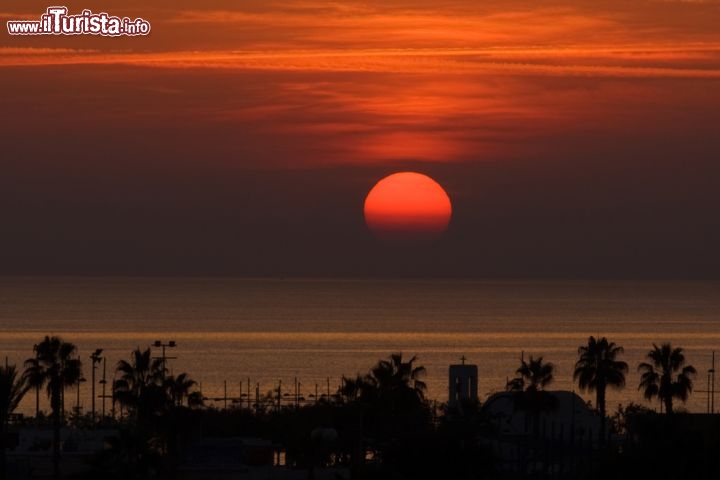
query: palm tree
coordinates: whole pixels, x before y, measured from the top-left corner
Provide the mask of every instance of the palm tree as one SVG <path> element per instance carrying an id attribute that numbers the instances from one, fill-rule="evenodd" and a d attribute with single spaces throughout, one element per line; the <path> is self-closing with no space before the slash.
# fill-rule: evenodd
<path id="1" fill-rule="evenodd" d="M 58 336 L 46 336 L 44 340 L 36 346 L 36 356 L 25 361 L 26 371 L 26 377 L 31 387 L 38 388 L 47 387 L 47 392 L 50 397 L 53 421 L 53 461 L 54 477 L 59 479 L 60 475 L 59 459 L 60 455 L 60 436 L 61 418 L 63 407 L 64 390 L 66 386 L 74 386 L 82 376 L 81 362 L 76 353 L 77 349 L 74 344 L 62 341 Z"/>
<path id="2" fill-rule="evenodd" d="M 556 404 L 556 399 L 544 389 L 554 380 L 554 364 L 548 362 L 543 364 L 543 356 L 534 359 L 531 355 L 528 362 L 521 358 L 521 364 L 516 371 L 516 378 L 508 382 L 507 390 L 515 393 L 514 401 L 516 409 L 531 412 L 533 419 L 533 428 L 535 433 L 539 434 L 539 418 L 542 411 L 552 410 Z"/>
<path id="3" fill-rule="evenodd" d="M 650 401 L 656 396 L 662 402 L 668 415 L 673 415 L 673 399 L 676 398 L 685 402 L 692 390 L 692 383 L 696 370 L 692 365 L 685 365 L 685 358 L 682 348 L 672 348 L 671 343 L 664 343 L 659 347 L 653 343 L 653 349 L 648 352 L 647 357 L 652 363 L 643 362 L 639 364 L 638 371 L 642 373 L 638 390 L 643 390 L 644 397 Z"/>
<path id="4" fill-rule="evenodd" d="M 163 387 L 164 372 L 162 359 L 152 358 L 150 348 L 143 351 L 137 348 L 131 352 L 131 358 L 130 362 L 123 360 L 119 361 L 116 367 L 116 372 L 120 374 L 120 378 L 113 383 L 113 400 L 118 402 L 122 406 L 127 408 L 137 417 L 146 418 L 159 410 L 163 409 L 167 400 Z"/>
<path id="5" fill-rule="evenodd" d="M 626 362 L 616 360 L 617 356 L 625 351 L 621 347 L 603 337 L 599 341 L 590 335 L 587 345 L 578 347 L 579 358 L 575 365 L 573 379 L 577 381 L 581 390 L 596 391 L 596 405 L 601 417 L 601 438 L 605 439 L 606 397 L 606 387 L 622 388 L 625 384 L 625 375 L 629 369 Z"/>
<path id="6" fill-rule="evenodd" d="M 197 407 L 202 405 L 202 395 L 195 389 L 197 382 L 191 379 L 187 373 L 180 373 L 177 377 L 171 376 L 166 379 L 164 383 L 165 387 L 170 398 L 171 403 L 175 406 L 179 407 L 186 405 L 189 407 Z"/>
<path id="7" fill-rule="evenodd" d="M 416 366 L 416 358 L 415 356 L 404 362 L 401 353 L 389 355 L 388 359 L 380 360 L 365 376 L 357 375 L 355 379 L 343 377 L 343 385 L 339 392 L 347 401 L 371 404 L 390 412 L 413 412 L 423 405 L 425 400 L 426 384 L 421 379 L 426 373 L 424 366 Z"/>
<path id="8" fill-rule="evenodd" d="M 413 392 L 417 396 L 418 400 L 423 401 L 427 386 L 421 379 L 426 373 L 426 369 L 422 366 L 414 366 L 417 359 L 415 355 L 406 362 L 403 361 L 401 353 L 391 354 L 388 359 L 379 361 L 366 378 L 366 383 L 378 390 L 378 394 L 382 396 L 402 390 L 408 390 Z"/>
<path id="9" fill-rule="evenodd" d="M 375 390 L 366 382 L 366 376 L 362 376 L 359 374 L 354 378 L 342 377 L 342 385 L 339 392 L 342 397 L 350 401 L 358 400 L 363 398 L 363 395 L 367 395 Z"/>
<path id="10" fill-rule="evenodd" d="M 555 365 L 549 362 L 543 364 L 543 356 L 534 359 L 531 355 L 529 361 L 521 360 L 521 364 L 516 371 L 517 377 L 508 383 L 524 391 L 533 392 L 541 391 L 554 380 L 553 374 Z"/>
<path id="11" fill-rule="evenodd" d="M 30 387 L 26 376 L 19 376 L 14 364 L 4 367 L 0 367 L 0 478 L 6 478 L 6 438 L 7 428 L 10 416 L 17 407 Z"/>
<path id="12" fill-rule="evenodd" d="M 362 460 L 362 438 L 372 439 L 374 446 L 384 458 L 393 458 L 396 453 L 393 449 L 398 445 L 427 431 L 430 424 L 431 412 L 429 405 L 425 400 L 426 385 L 422 379 L 426 372 L 425 368 L 417 365 L 416 356 L 405 361 L 399 352 L 377 362 L 366 375 L 353 378 L 344 378 L 343 385 L 339 393 L 348 401 L 348 410 L 353 426 L 350 442 L 353 446 L 351 470 L 355 470 Z"/>

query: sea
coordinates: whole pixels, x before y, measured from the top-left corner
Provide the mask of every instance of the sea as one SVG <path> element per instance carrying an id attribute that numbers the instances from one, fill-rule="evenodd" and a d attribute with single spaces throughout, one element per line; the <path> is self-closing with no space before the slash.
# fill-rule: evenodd
<path id="1" fill-rule="evenodd" d="M 99 347 L 105 360 L 95 370 L 96 410 L 102 409 L 102 377 L 110 387 L 118 360 L 129 359 L 133 348 L 148 349 L 155 341 L 176 346 L 165 348 L 167 366 L 172 374 L 189 373 L 211 405 L 221 408 L 242 406 L 258 392 L 263 395 L 281 385 L 282 402 L 295 402 L 295 388 L 306 403 L 336 392 L 343 378 L 367 373 L 378 361 L 396 352 L 426 368 L 427 397 L 439 404 L 448 401 L 448 366 L 464 362 L 478 366 L 480 401 L 505 388 L 508 379 L 513 378 L 522 358 L 540 357 L 556 366 L 552 389 L 574 391 L 593 403 L 595 395 L 580 391 L 572 376 L 579 348 L 590 336 L 605 337 L 625 348 L 621 358 L 630 365 L 625 389 L 608 391 L 608 412 L 633 402 L 659 410 L 659 402 L 645 402 L 639 389 L 637 367 L 654 344 L 669 342 L 684 349 L 687 361 L 697 369 L 693 393 L 683 407 L 692 412 L 708 412 L 714 351 L 720 364 L 720 282 L 382 279 L 286 279 L 126 277 L 0 277 L 0 354 L 7 363 L 20 365 L 33 355 L 33 345 L 52 334 L 77 345 L 86 381 L 65 393 L 66 409 L 79 405 L 83 413 L 91 409 L 92 373 L 90 355 Z M 22 414 L 35 414 L 35 395 L 29 392 L 19 409 Z M 42 410 L 49 409 L 45 392 L 40 401 Z M 153 355 L 162 356 L 162 348 L 153 347 Z M 720 409 L 720 395 L 714 407 Z"/>

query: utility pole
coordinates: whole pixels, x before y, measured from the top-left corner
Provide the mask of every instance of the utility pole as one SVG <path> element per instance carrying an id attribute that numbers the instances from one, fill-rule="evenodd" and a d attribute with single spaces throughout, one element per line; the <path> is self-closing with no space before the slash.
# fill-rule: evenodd
<path id="1" fill-rule="evenodd" d="M 711 408 L 710 413 L 714 414 L 715 413 L 714 404 L 715 382 L 715 353 L 713 350 L 712 355 L 712 367 L 710 371 L 712 377 L 711 386 L 710 391 L 711 389 Z"/>
<path id="2" fill-rule="evenodd" d="M 255 405 L 256 407 L 256 413 L 259 413 L 260 409 L 260 384 L 258 381 L 256 384 L 256 389 L 255 393 L 256 401 Z"/>
<path id="3" fill-rule="evenodd" d="M 76 403 L 75 409 L 75 413 L 76 417 L 75 416 L 76 423 L 79 419 L 81 414 L 80 395 L 80 389 L 81 383 L 86 381 L 85 377 L 80 376 L 77 380 Z M 80 358 L 78 358 L 78 362 L 80 362 Z"/>
<path id="4" fill-rule="evenodd" d="M 178 357 L 170 357 L 166 356 L 166 348 L 173 348 L 177 346 L 176 342 L 171 340 L 167 343 L 163 343 L 161 340 L 156 340 L 153 345 L 155 347 L 162 348 L 162 357 L 153 357 L 156 359 L 162 359 L 162 374 L 164 380 L 166 373 L 166 360 L 172 359 L 176 359 Z"/>
<path id="5" fill-rule="evenodd" d="M 715 351 L 712 352 L 711 368 L 707 370 L 707 389 L 704 391 L 697 391 L 700 392 L 707 393 L 707 404 L 706 406 L 708 414 L 714 414 L 715 412 L 714 402 L 715 386 Z"/>
<path id="6" fill-rule="evenodd" d="M 707 398 L 706 413 L 710 414 L 712 412 L 711 407 L 711 370 L 713 369 L 708 369 L 707 374 Z"/>
<path id="7" fill-rule="evenodd" d="M 92 375 L 91 382 L 92 380 L 91 395 L 91 401 L 92 414 L 91 416 L 92 422 L 94 425 L 96 418 L 96 403 L 95 386 L 96 382 L 95 378 L 95 373 L 96 367 L 99 362 L 104 359 L 100 356 L 103 350 L 101 349 L 96 349 L 94 353 L 89 356 L 92 362 Z"/>
<path id="8" fill-rule="evenodd" d="M 39 399 L 40 385 L 35 386 L 36 396 L 36 422 L 39 418 Z M 33 350 L 35 353 L 36 362 L 39 359 L 38 344 L 34 344 L 33 346 Z"/>
<path id="9" fill-rule="evenodd" d="M 107 382 L 106 377 L 106 359 L 104 356 L 103 361 L 103 374 L 102 379 L 100 382 L 102 386 L 102 418 L 104 419 L 106 415 L 105 400 L 108 396 L 106 394 L 106 386 Z"/>

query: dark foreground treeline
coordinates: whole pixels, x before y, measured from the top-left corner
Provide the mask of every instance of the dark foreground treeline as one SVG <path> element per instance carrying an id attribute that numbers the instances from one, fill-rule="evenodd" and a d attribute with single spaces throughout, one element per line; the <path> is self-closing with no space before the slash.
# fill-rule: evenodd
<path id="1" fill-rule="evenodd" d="M 624 387 L 628 365 L 617 358 L 623 349 L 608 340 L 591 338 L 579 350 L 574 376 L 581 388 L 594 392 L 599 431 L 578 442 L 547 432 L 547 416 L 563 413 L 555 395 L 546 388 L 552 383 L 554 366 L 540 358 L 523 360 L 506 389 L 512 401 L 512 415 L 524 416 L 526 430 L 509 434 L 503 418 L 482 407 L 476 399 L 465 399 L 438 407 L 425 397 L 424 368 L 396 353 L 376 363 L 367 374 L 345 379 L 336 394 L 316 399 L 313 404 L 282 404 L 279 388 L 260 398 L 249 408 L 216 409 L 205 406 L 197 384 L 187 374 L 169 375 L 163 358 L 152 358 L 150 349 L 133 351 L 131 358 L 116 365 L 117 378 L 111 386 L 112 416 L 64 412 L 66 391 L 78 387 L 82 377 L 82 363 L 73 344 L 56 337 L 47 337 L 34 347 L 34 355 L 25 362 L 22 372 L 11 364 L 0 368 L 1 478 L 21 478 L 18 468 L 8 468 L 6 450 L 11 446 L 14 430 L 42 424 L 53 430 L 51 478 L 135 479 L 215 478 L 202 470 L 234 459 L 215 457 L 197 462 L 199 442 L 212 439 L 252 438 L 263 442 L 262 447 L 238 453 L 244 466 L 301 471 L 306 478 L 399 479 L 503 479 L 526 478 L 556 479 L 720 478 L 720 420 L 714 415 L 677 414 L 673 400 L 685 401 L 692 391 L 695 368 L 686 364 L 682 349 L 655 345 L 638 369 L 642 374 L 639 388 L 647 399 L 659 398 L 666 414 L 661 415 L 632 404 L 607 418 L 605 390 Z M 83 473 L 64 472 L 65 448 L 61 449 L 62 427 L 107 432 L 106 448 L 87 456 Z M 12 414 L 28 391 L 46 392 L 52 410 L 48 419 L 37 408 L 36 417 L 19 420 Z M 100 358 L 100 350 L 90 356 L 93 368 Z M 276 470 L 271 478 L 283 478 Z"/>

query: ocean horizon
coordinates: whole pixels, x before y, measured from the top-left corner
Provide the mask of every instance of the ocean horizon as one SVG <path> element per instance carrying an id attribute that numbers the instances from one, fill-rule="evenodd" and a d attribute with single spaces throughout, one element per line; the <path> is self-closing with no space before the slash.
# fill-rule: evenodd
<path id="1" fill-rule="evenodd" d="M 557 366 L 551 390 L 573 390 L 594 403 L 594 395 L 580 392 L 571 377 L 578 349 L 590 335 L 604 336 L 626 349 L 621 358 L 630 365 L 625 389 L 608 392 L 608 413 L 631 402 L 659 409 L 657 401 L 647 404 L 638 388 L 637 365 L 655 343 L 669 342 L 685 349 L 687 361 L 696 367 L 695 390 L 684 407 L 695 413 L 707 412 L 707 382 L 713 351 L 720 350 L 720 281 L 500 280 L 440 279 L 289 279 L 209 277 L 0 277 L 0 350 L 9 362 L 20 365 L 33 355 L 33 345 L 47 335 L 57 335 L 77 345 L 87 381 L 80 386 L 80 404 L 86 413 L 90 408 L 90 353 L 101 347 L 107 360 L 107 380 L 112 380 L 117 361 L 128 358 L 133 348 L 147 348 L 155 341 L 175 341 L 178 346 L 167 350 L 169 370 L 173 373 L 187 372 L 200 384 L 204 397 L 217 398 L 238 398 L 250 387 L 253 400 L 257 383 L 262 396 L 282 383 L 284 391 L 292 394 L 296 380 L 306 401 L 339 387 L 342 378 L 366 373 L 376 362 L 398 351 L 426 368 L 427 397 L 440 403 L 447 400 L 449 365 L 466 361 L 479 367 L 479 399 L 503 390 L 523 357 L 541 357 Z M 19 411 L 34 414 L 34 395 L 27 395 Z M 76 405 L 76 391 L 66 393 L 66 409 Z M 48 410 L 47 399 L 43 393 L 41 407 Z M 96 371 L 96 382 L 102 378 L 102 367 Z M 209 403 L 223 407 L 223 400 Z"/>

